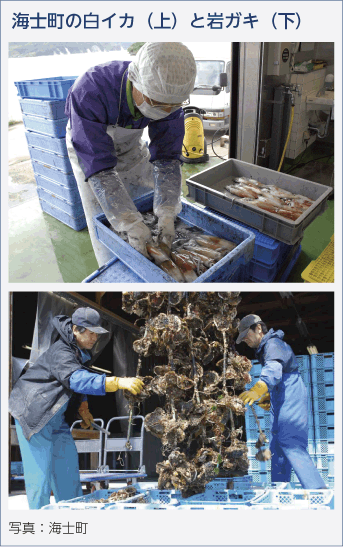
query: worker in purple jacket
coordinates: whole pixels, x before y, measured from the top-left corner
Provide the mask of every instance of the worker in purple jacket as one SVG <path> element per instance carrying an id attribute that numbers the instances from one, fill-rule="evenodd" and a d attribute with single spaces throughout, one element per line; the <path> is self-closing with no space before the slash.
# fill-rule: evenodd
<path id="1" fill-rule="evenodd" d="M 154 213 L 158 218 L 159 238 L 170 247 L 175 235 L 174 219 L 181 210 L 181 166 L 180 159 L 184 134 L 184 116 L 181 106 L 188 99 L 193 88 L 196 75 L 196 65 L 193 55 L 183 43 L 146 43 L 139 51 L 134 61 L 114 61 L 93 67 L 77 79 L 67 95 L 66 113 L 69 118 L 67 129 L 67 149 L 80 193 L 95 254 L 100 266 L 113 256 L 96 238 L 92 220 L 94 215 L 104 212 L 115 231 L 127 233 L 130 245 L 147 257 L 146 245 L 151 239 L 151 233 L 132 200 L 154 187 Z M 141 138 L 143 131 L 148 126 L 150 141 L 149 148 Z"/>

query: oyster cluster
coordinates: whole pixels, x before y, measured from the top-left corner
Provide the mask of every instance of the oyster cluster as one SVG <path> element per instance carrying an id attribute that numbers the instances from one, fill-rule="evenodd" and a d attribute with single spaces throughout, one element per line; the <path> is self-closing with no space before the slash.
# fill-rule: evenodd
<path id="1" fill-rule="evenodd" d="M 132 497 L 136 495 L 138 493 L 137 492 L 136 488 L 132 487 L 126 487 L 110 494 L 107 498 L 102 498 L 93 500 L 93 503 L 114 503 L 118 501 L 123 501 Z"/>
<path id="2" fill-rule="evenodd" d="M 236 352 L 234 343 L 238 330 L 237 306 L 240 301 L 239 292 L 125 292 L 123 296 L 123 310 L 138 315 L 141 335 L 133 344 L 134 349 L 139 355 L 139 364 L 145 356 L 165 356 L 166 365 L 155 365 L 148 376 L 139 376 L 144 382 L 144 390 L 137 396 L 124 392 L 131 406 L 154 394 L 166 397 L 163 408 L 158 407 L 145 417 L 145 429 L 161 440 L 163 454 L 166 459 L 157 465 L 156 469 L 159 476 L 158 487 L 162 489 L 176 488 L 186 497 L 204 491 L 205 485 L 218 475 L 232 477 L 246 474 L 249 466 L 246 443 L 241 440 L 242 428 L 237 427 L 237 416 L 244 415 L 245 407 L 238 395 L 251 380 L 250 374 L 251 362 Z"/>

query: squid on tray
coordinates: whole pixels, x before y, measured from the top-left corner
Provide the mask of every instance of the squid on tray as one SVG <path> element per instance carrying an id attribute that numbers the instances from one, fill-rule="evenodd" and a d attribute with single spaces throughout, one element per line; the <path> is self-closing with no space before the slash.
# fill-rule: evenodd
<path id="1" fill-rule="evenodd" d="M 224 193 L 227 195 L 236 196 L 246 203 L 249 203 L 261 209 L 281 216 L 294 221 L 298 219 L 307 209 L 313 205 L 314 201 L 302 195 L 297 195 L 278 187 L 274 185 L 266 185 L 254 179 L 250 179 L 245 177 L 238 177 L 234 179 L 234 184 L 226 186 Z"/>
<path id="2" fill-rule="evenodd" d="M 236 247 L 235 243 L 218 237 L 204 234 L 198 234 L 186 241 L 171 252 L 167 246 L 162 243 L 156 244 L 147 244 L 147 251 L 157 265 L 174 279 L 179 282 L 193 282 L 208 269 L 210 268 Z"/>

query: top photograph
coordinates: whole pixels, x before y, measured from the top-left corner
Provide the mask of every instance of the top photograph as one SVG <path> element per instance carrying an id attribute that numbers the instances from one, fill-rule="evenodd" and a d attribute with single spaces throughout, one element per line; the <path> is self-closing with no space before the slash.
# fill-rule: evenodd
<path id="1" fill-rule="evenodd" d="M 9 283 L 334 283 L 334 42 L 323 42 L 9 42 L 8 58 L 9 246 Z"/>

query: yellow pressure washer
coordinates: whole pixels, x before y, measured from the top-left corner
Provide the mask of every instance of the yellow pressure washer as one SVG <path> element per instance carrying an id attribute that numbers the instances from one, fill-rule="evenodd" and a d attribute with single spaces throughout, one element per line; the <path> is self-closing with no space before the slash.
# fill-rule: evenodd
<path id="1" fill-rule="evenodd" d="M 182 160 L 186 163 L 204 163 L 209 161 L 209 156 L 207 153 L 207 145 L 204 134 L 203 121 L 203 116 L 207 111 L 194 106 L 187 106 L 183 108 L 184 112 L 185 134 L 182 149 Z"/>

